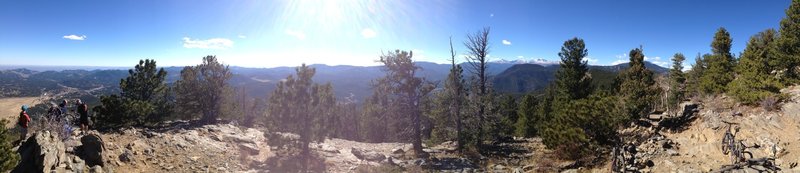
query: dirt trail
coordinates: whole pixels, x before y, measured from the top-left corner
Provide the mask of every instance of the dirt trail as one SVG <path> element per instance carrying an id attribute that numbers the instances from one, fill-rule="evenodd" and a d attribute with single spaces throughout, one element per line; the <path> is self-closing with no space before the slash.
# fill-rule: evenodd
<path id="1" fill-rule="evenodd" d="M 699 118 L 693 122 L 689 128 L 684 131 L 673 133 L 662 133 L 668 138 L 673 140 L 679 144 L 678 155 L 657 157 L 653 159 L 655 165 L 651 170 L 655 172 L 706 172 L 718 169 L 723 166 L 731 163 L 729 156 L 722 153 L 721 148 L 721 139 L 727 129 L 727 125 L 722 121 L 738 123 L 740 130 L 736 136 L 736 140 L 743 140 L 746 145 L 751 146 L 756 144 L 762 147 L 748 150 L 756 158 L 773 156 L 773 145 L 777 150 L 776 164 L 786 172 L 795 172 L 800 171 L 800 167 L 793 167 L 789 166 L 800 162 L 800 109 L 800 87 L 795 86 L 782 90 L 791 96 L 790 100 L 783 104 L 780 111 L 769 112 L 760 107 L 753 107 L 734 104 L 731 98 L 723 97 L 710 98 L 704 99 L 703 108 L 699 113 Z M 741 116 L 732 116 L 737 112 L 741 113 Z"/>

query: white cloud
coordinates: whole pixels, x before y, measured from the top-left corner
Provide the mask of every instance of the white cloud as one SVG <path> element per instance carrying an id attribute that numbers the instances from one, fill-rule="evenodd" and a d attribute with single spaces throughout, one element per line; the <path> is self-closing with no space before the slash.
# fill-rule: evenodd
<path id="1" fill-rule="evenodd" d="M 367 39 L 376 37 L 377 33 L 373 30 L 369 28 L 366 28 L 362 30 L 361 34 L 363 38 L 367 38 Z"/>
<path id="2" fill-rule="evenodd" d="M 502 40 L 502 44 L 505 45 L 511 45 L 512 43 L 510 41 L 506 40 Z"/>
<path id="3" fill-rule="evenodd" d="M 306 37 L 305 33 L 301 31 L 296 30 L 292 30 L 288 29 L 285 32 L 286 34 L 294 37 L 300 40 L 304 40 Z"/>
<path id="4" fill-rule="evenodd" d="M 242 34 L 238 35 L 238 39 L 239 38 L 243 39 L 248 38 L 244 35 L 240 35 Z"/>
<path id="5" fill-rule="evenodd" d="M 188 37 L 184 37 L 183 40 L 183 46 L 186 48 L 190 48 L 211 49 L 225 49 L 230 48 L 233 46 L 234 42 L 229 39 L 221 38 L 215 38 L 204 40 L 196 39 L 192 39 Z"/>
<path id="6" fill-rule="evenodd" d="M 586 60 L 588 64 L 593 65 L 597 65 L 597 63 L 599 60 L 600 59 L 595 59 L 590 57 L 586 57 L 585 60 Z"/>
<path id="7" fill-rule="evenodd" d="M 449 58 L 446 59 L 436 58 L 429 57 L 427 53 L 425 51 L 418 49 L 412 49 L 411 52 L 413 53 L 413 57 L 414 61 L 421 61 L 438 63 L 443 64 L 449 64 L 450 62 Z"/>
<path id="8" fill-rule="evenodd" d="M 670 62 L 664 61 L 663 61 L 661 57 L 658 56 L 652 57 L 645 56 L 643 60 L 662 67 L 669 68 Z M 630 58 L 629 58 L 628 54 L 619 54 L 621 55 L 616 55 L 617 60 L 611 63 L 611 65 L 616 65 L 624 63 L 628 63 Z"/>
<path id="9" fill-rule="evenodd" d="M 611 65 L 617 65 L 629 62 L 629 60 L 623 60 L 619 59 L 611 63 Z"/>
<path id="10" fill-rule="evenodd" d="M 72 40 L 85 40 L 86 38 L 86 36 L 84 35 L 80 35 L 80 36 L 72 34 L 73 35 L 67 35 L 62 37 L 62 38 Z"/>
<path id="11" fill-rule="evenodd" d="M 657 57 L 649 57 L 645 56 L 644 59 L 646 61 L 650 62 L 654 64 L 662 67 L 669 68 L 670 62 L 664 61 L 661 60 L 661 57 L 655 56 Z"/>
<path id="12" fill-rule="evenodd" d="M 490 12 L 489 17 L 494 17 L 494 15 L 495 14 L 491 13 Z"/>
<path id="13" fill-rule="evenodd" d="M 619 54 L 621 55 L 616 55 L 616 58 L 619 59 L 628 59 L 628 55 L 626 54 Z"/>

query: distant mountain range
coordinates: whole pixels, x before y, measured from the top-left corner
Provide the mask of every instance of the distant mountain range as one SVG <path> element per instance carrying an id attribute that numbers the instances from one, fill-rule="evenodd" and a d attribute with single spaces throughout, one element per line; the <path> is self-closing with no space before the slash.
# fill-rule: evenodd
<path id="1" fill-rule="evenodd" d="M 519 94 L 542 89 L 548 85 L 555 79 L 554 73 L 561 67 L 558 65 L 522 64 L 517 64 L 496 75 L 493 79 L 493 86 L 496 91 L 503 93 Z M 601 87 L 608 87 L 619 72 L 629 67 L 629 62 L 611 66 L 589 66 L 589 73 L 592 75 L 595 85 Z M 649 62 L 645 62 L 645 67 L 655 73 L 662 74 L 666 73 L 668 69 Z"/>
<path id="2" fill-rule="evenodd" d="M 67 87 L 82 90 L 88 90 L 100 88 L 98 94 L 118 93 L 119 81 L 128 75 L 127 69 L 66 70 L 56 71 L 37 71 L 24 68 L 12 69 L 0 70 L 0 97 L 23 96 L 36 96 L 43 91 L 59 90 Z M 523 93 L 541 89 L 553 80 L 555 71 L 560 67 L 555 63 L 544 63 L 545 61 L 503 61 L 489 63 L 488 73 L 492 75 L 492 82 L 495 89 L 502 93 Z M 372 94 L 371 87 L 372 80 L 385 75 L 380 66 L 354 66 L 342 65 L 334 66 L 314 64 L 309 66 L 316 68 L 315 81 L 321 83 L 329 82 L 334 86 L 335 94 L 339 97 L 354 96 L 358 101 Z M 231 70 L 234 75 L 229 82 L 233 87 L 244 90 L 252 97 L 264 97 L 275 88 L 277 82 L 295 73 L 295 67 L 255 68 L 236 67 L 232 65 Z M 443 81 L 449 72 L 451 64 L 439 64 L 427 62 L 416 62 L 422 70 L 417 74 L 431 81 Z M 601 79 L 613 78 L 620 71 L 628 67 L 628 63 L 611 66 L 591 66 L 590 72 L 595 76 L 607 76 Z M 167 82 L 172 84 L 179 79 L 182 67 L 164 67 L 168 73 Z M 667 69 L 648 62 L 645 66 L 657 73 L 665 73 Z M 470 70 L 469 64 L 462 63 L 466 75 Z"/>

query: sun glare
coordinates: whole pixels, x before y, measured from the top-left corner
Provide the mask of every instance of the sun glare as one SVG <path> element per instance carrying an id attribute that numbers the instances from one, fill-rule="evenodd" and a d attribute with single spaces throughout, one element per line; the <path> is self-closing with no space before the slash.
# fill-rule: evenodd
<path id="1" fill-rule="evenodd" d="M 289 0 L 284 9 L 281 18 L 282 24 L 293 28 L 307 30 L 330 31 L 337 32 L 343 29 L 351 29 L 365 27 L 375 23 L 371 20 L 378 16 L 374 9 L 379 5 L 380 1 L 354 0 Z M 360 31 L 361 29 L 355 30 Z"/>

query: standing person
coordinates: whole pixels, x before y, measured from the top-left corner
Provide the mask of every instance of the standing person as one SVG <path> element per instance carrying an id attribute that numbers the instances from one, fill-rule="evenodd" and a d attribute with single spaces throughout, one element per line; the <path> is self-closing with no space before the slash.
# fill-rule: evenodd
<path id="1" fill-rule="evenodd" d="M 20 138 L 19 142 L 20 141 L 24 140 L 26 136 L 28 131 L 28 127 L 29 123 L 31 120 L 27 113 L 28 107 L 27 105 L 22 105 L 20 115 L 19 114 L 17 125 L 19 126 Z"/>
<path id="2" fill-rule="evenodd" d="M 54 103 L 52 103 L 51 106 L 48 111 L 48 119 L 52 121 L 60 121 L 61 109 Z"/>
<path id="3" fill-rule="evenodd" d="M 67 117 L 66 116 L 68 112 L 68 107 L 67 109 L 68 103 L 68 102 L 65 98 L 65 101 L 64 99 L 60 105 L 59 103 L 59 107 L 61 111 L 61 115 L 59 115 L 59 119 L 63 117 Z"/>
<path id="4" fill-rule="evenodd" d="M 88 130 L 89 123 L 88 112 L 88 106 L 79 99 L 78 98 L 76 102 L 77 110 L 78 114 L 80 115 L 79 120 L 80 126 L 82 131 L 84 132 Z"/>

